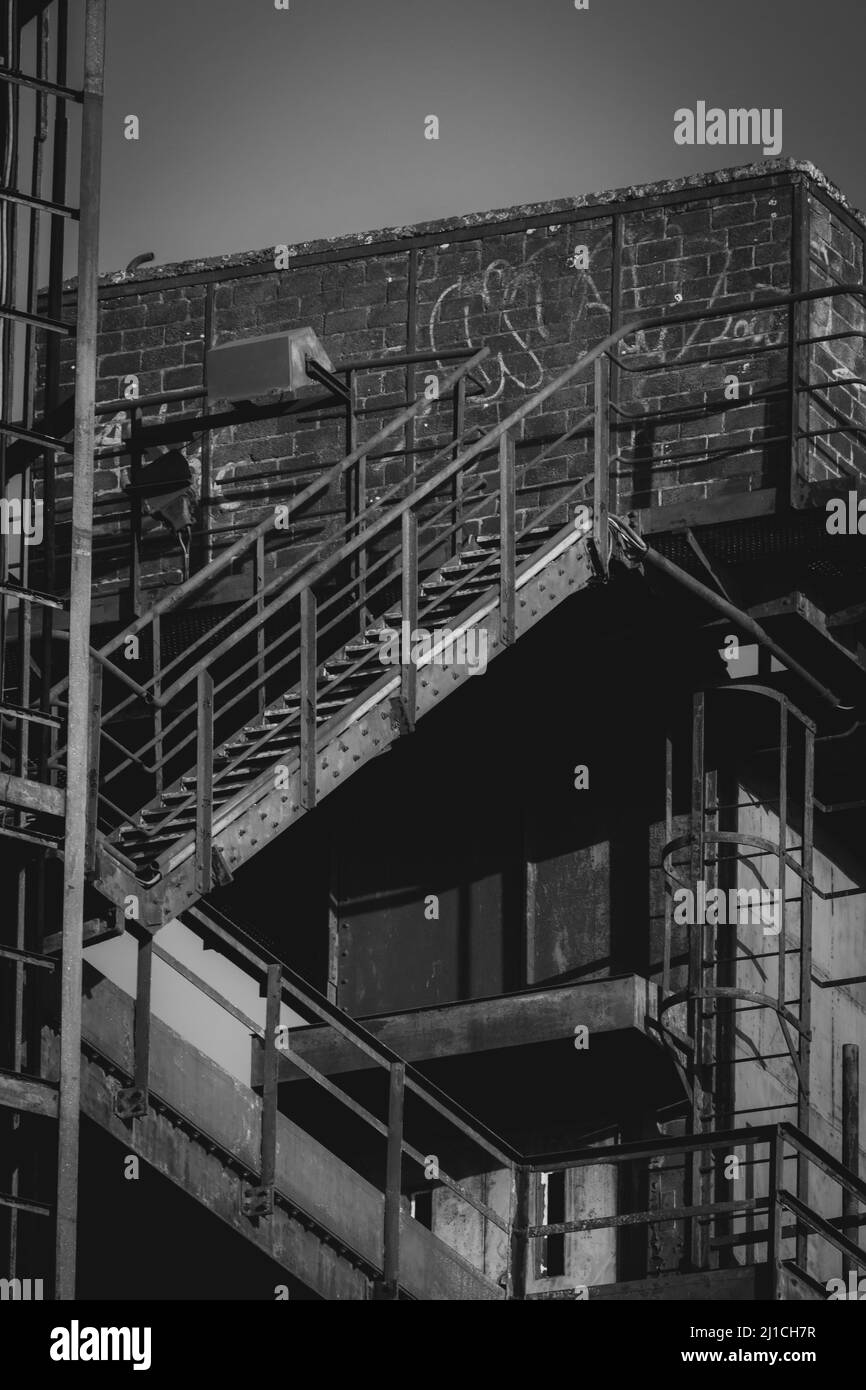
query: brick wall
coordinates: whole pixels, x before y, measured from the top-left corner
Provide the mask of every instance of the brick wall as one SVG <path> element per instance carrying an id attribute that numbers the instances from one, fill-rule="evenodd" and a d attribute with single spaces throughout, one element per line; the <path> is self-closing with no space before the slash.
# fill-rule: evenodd
<path id="1" fill-rule="evenodd" d="M 204 385 L 205 333 L 213 343 L 308 325 L 320 335 L 334 363 L 429 350 L 430 364 L 365 371 L 357 376 L 360 439 L 371 436 L 396 408 L 421 390 L 439 349 L 485 345 L 491 350 L 467 409 L 467 426 L 490 427 L 620 323 L 659 313 L 712 309 L 712 320 L 637 333 L 622 343 L 611 424 L 616 509 L 711 501 L 784 483 L 787 466 L 789 313 L 751 307 L 751 301 L 792 287 L 792 217 L 795 186 L 822 179 L 808 167 L 777 159 L 760 166 L 640 189 L 293 248 L 290 269 L 274 271 L 274 251 L 140 272 L 131 281 L 109 276 L 102 290 L 99 347 L 99 402 L 121 396 L 125 377 L 135 374 L 142 395 Z M 345 453 L 344 415 L 338 411 L 236 425 L 183 445 L 197 472 L 214 548 L 231 541 Z M 591 403 L 591 384 L 582 377 L 525 421 L 518 451 L 521 509 L 527 514 L 562 497 L 565 484 L 591 470 L 592 442 L 588 429 L 533 468 L 532 452 L 582 419 Z M 105 594 L 124 588 L 129 526 L 126 459 L 103 459 L 97 472 L 98 571 Z M 862 240 L 824 195 L 809 205 L 813 284 L 862 274 Z M 142 575 L 146 602 L 179 577 L 179 554 L 156 522 L 145 521 Z M 317 502 L 290 535 L 279 563 L 310 546 L 343 514 L 343 499 L 335 493 Z M 449 438 L 452 404 L 444 400 L 415 426 L 415 446 L 431 448 Z M 400 477 L 412 463 L 393 453 L 370 465 L 371 493 Z M 859 309 L 839 303 L 806 311 L 812 325 L 860 323 Z M 859 342 L 839 340 L 824 349 L 831 366 L 850 366 L 860 351 Z M 830 462 L 854 458 L 852 440 L 837 434 L 824 450 Z M 860 410 L 858 391 L 837 388 L 836 408 Z M 101 417 L 102 441 L 117 442 L 120 417 Z M 201 408 L 190 402 L 168 405 L 162 419 Z M 58 494 L 68 504 L 70 477 L 61 469 Z M 65 347 L 64 387 L 71 387 L 71 346 Z M 143 423 L 156 423 L 157 410 L 147 410 Z"/>

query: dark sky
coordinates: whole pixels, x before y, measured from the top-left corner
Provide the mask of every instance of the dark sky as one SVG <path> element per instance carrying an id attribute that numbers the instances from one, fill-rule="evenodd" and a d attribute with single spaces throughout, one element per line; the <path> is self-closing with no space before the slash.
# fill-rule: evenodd
<path id="1" fill-rule="evenodd" d="M 588 11 L 575 10 L 574 0 L 290 0 L 289 11 L 277 11 L 272 0 L 109 0 L 101 267 L 119 269 L 140 252 L 154 250 L 158 262 L 221 254 L 599 190 L 752 161 L 760 151 L 674 144 L 674 109 L 695 104 L 783 108 L 783 155 L 812 160 L 860 206 L 866 206 L 864 51 L 866 6 L 859 0 L 589 0 Z M 142 134 L 138 143 L 123 139 L 124 116 L 138 115 Z M 441 120 L 439 142 L 424 139 L 424 118 L 433 113 Z"/>

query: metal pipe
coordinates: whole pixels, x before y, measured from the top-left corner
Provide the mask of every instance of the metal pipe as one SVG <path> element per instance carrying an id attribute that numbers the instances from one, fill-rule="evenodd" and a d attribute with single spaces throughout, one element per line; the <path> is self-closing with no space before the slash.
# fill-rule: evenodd
<path id="1" fill-rule="evenodd" d="M 855 1177 L 859 1177 L 859 1046 L 855 1044 L 842 1044 L 842 1161 Z M 844 1234 L 855 1240 L 859 1204 L 855 1195 L 843 1188 L 842 1209 Z M 854 1264 L 846 1258 L 843 1264 L 843 1277 L 847 1278 Z"/>
<path id="2" fill-rule="evenodd" d="M 650 564 L 716 609 L 767 649 L 779 661 L 790 671 L 807 684 L 824 700 L 837 709 L 848 710 L 856 707 L 843 703 L 834 692 L 820 682 L 777 643 L 768 634 L 754 619 L 682 569 L 648 546 L 641 554 L 641 561 Z"/>
<path id="3" fill-rule="evenodd" d="M 405 1065 L 401 1060 L 391 1063 L 389 1074 L 389 1100 L 383 1240 L 383 1268 L 384 1298 L 397 1301 L 399 1294 L 401 1193 L 405 1071 Z"/>
<path id="4" fill-rule="evenodd" d="M 69 631 L 69 704 L 67 786 L 85 787 L 89 763 L 90 623 L 93 520 L 94 424 L 98 314 L 98 252 L 106 0 L 86 0 L 85 47 L 81 155 L 74 447 L 74 477 Z M 87 802 L 82 795 L 68 799 L 65 830 L 62 939 L 60 1067 L 56 1255 L 56 1298 L 71 1301 L 75 1296 L 81 1065 L 83 907 Z"/>

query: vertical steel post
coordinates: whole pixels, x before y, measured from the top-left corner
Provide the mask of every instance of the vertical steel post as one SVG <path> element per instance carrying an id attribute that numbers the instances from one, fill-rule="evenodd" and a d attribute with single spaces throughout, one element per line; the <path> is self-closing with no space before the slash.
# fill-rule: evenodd
<path id="1" fill-rule="evenodd" d="M 86 792 L 87 804 L 87 822 L 85 848 L 85 875 L 92 876 L 96 868 L 96 859 L 98 824 L 100 757 L 102 706 L 102 666 L 93 658 L 90 669 L 91 674 L 89 740 L 89 753 Z"/>
<path id="2" fill-rule="evenodd" d="M 603 575 L 607 577 L 609 560 L 609 539 L 608 520 L 610 479 L 609 474 L 608 385 L 609 376 L 607 356 L 603 354 L 596 359 L 594 366 L 594 482 L 593 537 L 596 553 Z"/>
<path id="3" fill-rule="evenodd" d="M 799 1013 L 800 1029 L 798 1050 L 801 1076 L 798 1080 L 798 1127 L 807 1135 L 810 1130 L 811 1003 L 812 995 L 812 920 L 813 898 L 812 893 L 813 859 L 815 734 L 813 728 L 807 726 L 804 731 L 804 767 L 803 822 L 801 865 L 804 877 L 801 881 L 801 902 L 799 976 Z M 799 1155 L 797 1162 L 797 1196 L 804 1205 L 809 1204 L 809 1162 L 805 1155 Z M 808 1232 L 798 1225 L 796 1258 L 798 1266 L 806 1271 L 808 1257 Z"/>
<path id="4" fill-rule="evenodd" d="M 359 611 L 359 629 L 363 634 L 370 617 L 366 604 L 368 559 L 367 544 L 361 546 L 357 552 L 357 560 Z M 367 505 L 367 456 L 363 455 L 357 462 L 357 495 L 358 535 L 365 529 L 362 519 Z"/>
<path id="5" fill-rule="evenodd" d="M 621 304 L 622 298 L 622 271 L 625 219 L 621 213 L 614 213 L 611 220 L 611 240 L 612 254 L 610 332 L 615 333 L 622 324 Z M 608 443 L 611 438 L 611 421 L 614 417 L 613 408 L 618 405 L 622 378 L 618 363 L 619 344 L 611 350 L 608 365 L 607 398 L 608 402 L 607 429 Z M 616 515 L 620 514 L 621 506 L 620 479 L 616 475 L 613 480 L 613 506 Z"/>
<path id="6" fill-rule="evenodd" d="M 256 633 L 257 659 L 257 706 L 259 718 L 263 716 L 267 703 L 265 677 L 265 626 L 264 621 L 265 599 L 265 538 L 263 533 L 256 537 L 253 567 L 253 591 L 256 602 L 256 611 L 259 624 Z"/>
<path id="7" fill-rule="evenodd" d="M 844 1044 L 842 1050 L 842 1161 L 854 1177 L 859 1177 L 859 1149 L 860 1145 L 859 1122 L 859 1046 L 855 1044 Z M 857 1229 L 854 1223 L 858 1216 L 859 1203 L 854 1195 L 843 1189 L 842 1207 L 843 1225 L 843 1234 L 857 1243 Z M 843 1276 L 847 1279 L 851 1270 L 857 1268 L 853 1262 L 845 1257 L 843 1265 Z"/>
<path id="8" fill-rule="evenodd" d="M 134 1016 L 134 1086 L 138 1093 L 138 1114 L 146 1114 L 148 1103 L 151 1026 L 151 1005 L 153 950 L 153 938 L 149 935 L 138 942 L 136 998 Z"/>
<path id="9" fill-rule="evenodd" d="M 317 719 L 316 598 L 310 587 L 303 589 L 300 596 L 300 805 L 308 811 L 316 805 L 316 743 Z"/>
<path id="10" fill-rule="evenodd" d="M 411 732 L 415 729 L 417 708 L 417 668 L 411 657 L 413 638 L 418 622 L 418 552 L 417 517 L 410 507 L 402 515 L 401 586 L 402 590 L 401 617 L 402 622 L 401 635 L 408 634 L 408 639 L 405 645 L 401 639 L 401 702 L 407 730 Z M 404 644 L 409 650 L 403 650 Z"/>
<path id="11" fill-rule="evenodd" d="M 661 1000 L 663 1001 L 671 991 L 671 947 L 673 907 L 671 886 L 666 873 L 664 879 L 664 922 L 663 967 Z M 665 740 L 665 844 L 669 844 L 673 836 L 673 741 L 669 732 Z"/>
<path id="12" fill-rule="evenodd" d="M 141 593 L 141 561 L 142 505 L 141 497 L 137 490 L 140 478 L 143 455 L 142 449 L 131 441 L 129 453 L 129 481 L 133 490 L 130 497 L 129 578 L 129 609 L 132 618 L 138 618 L 142 612 Z M 130 428 L 130 440 L 134 441 L 141 428 L 142 413 L 139 407 L 135 407 L 129 412 Z"/>
<path id="13" fill-rule="evenodd" d="M 504 645 L 511 645 L 515 640 L 516 531 L 515 463 L 515 441 L 509 433 L 504 433 L 499 440 L 500 484 L 500 639 Z"/>
<path id="14" fill-rule="evenodd" d="M 157 796 L 161 796 L 164 785 L 164 760 L 163 715 L 162 707 L 156 703 L 153 714 L 154 726 L 154 750 L 155 768 L 154 791 Z M 154 695 L 157 701 L 161 698 L 162 690 L 161 651 L 161 614 L 157 611 L 152 618 L 151 630 L 153 678 Z"/>
<path id="15" fill-rule="evenodd" d="M 383 1238 L 383 1269 L 384 1295 L 386 1299 L 397 1300 L 399 1292 L 401 1193 L 405 1070 L 405 1063 L 400 1061 L 391 1063 L 389 1073 L 389 1103 Z"/>
<path id="16" fill-rule="evenodd" d="M 214 694 L 214 683 L 209 671 L 205 669 L 199 672 L 197 683 L 197 740 L 195 854 L 196 889 L 201 894 L 209 894 L 213 885 L 212 847 L 213 815 Z"/>
<path id="17" fill-rule="evenodd" d="M 43 456 L 43 523 L 46 540 L 44 581 L 46 592 L 53 593 L 57 590 L 55 533 L 56 503 L 55 463 L 52 454 L 46 452 Z M 55 318 L 62 317 L 66 218 L 51 216 L 47 308 L 48 315 Z M 67 192 L 68 102 L 56 99 L 53 125 L 51 199 L 55 203 L 66 203 Z M 56 408 L 60 399 L 60 341 L 58 335 L 48 333 L 45 349 L 44 404 L 47 413 Z M 54 613 L 50 607 L 43 612 L 40 660 L 42 683 L 42 709 L 49 710 L 49 693 L 52 686 Z M 58 0 L 56 14 L 57 22 L 55 81 L 62 86 L 67 83 L 68 15 L 68 0 Z M 56 735 L 53 731 L 41 740 L 40 757 L 40 781 L 49 781 L 47 761 L 56 751 Z"/>
<path id="18" fill-rule="evenodd" d="M 788 820 L 787 810 L 788 792 L 788 710 L 784 698 L 779 705 L 780 727 L 779 823 L 779 846 L 777 860 L 777 876 L 780 893 L 780 921 L 777 941 L 778 957 L 778 1002 L 780 1009 L 785 1007 L 786 985 L 787 925 L 786 920 L 786 881 L 787 877 L 785 860 Z"/>
<path id="19" fill-rule="evenodd" d="M 694 923 L 690 929 L 688 976 L 689 1003 L 689 1031 L 694 1044 L 694 1060 L 690 1109 L 690 1129 L 693 1134 L 702 1133 L 703 1073 L 704 1048 L 703 1029 L 703 1012 L 699 995 L 703 982 L 704 942 L 705 934 L 700 911 L 696 910 Z M 705 901 L 700 885 L 703 880 L 705 849 L 705 694 L 699 691 L 693 698 L 691 803 L 691 858 L 690 875 L 697 905 Z M 696 1269 L 704 1268 L 707 1251 L 704 1226 L 694 1217 L 687 1220 L 688 1244 L 692 1266 Z M 702 1151 L 694 1151 L 687 1158 L 687 1205 L 699 1205 L 702 1189 L 701 1173 L 704 1157 Z"/>
<path id="20" fill-rule="evenodd" d="M 512 1216 L 510 1242 L 510 1258 L 509 1301 L 523 1301 L 526 1295 L 527 1275 L 529 1208 L 531 1173 L 524 1165 L 518 1164 L 513 1168 L 512 1193 Z"/>
<path id="21" fill-rule="evenodd" d="M 769 1142 L 768 1169 L 767 1271 L 768 1275 L 766 1296 L 769 1301 L 776 1301 L 779 1296 L 779 1280 L 781 1261 L 782 1228 L 783 1210 L 779 1202 L 778 1193 L 783 1186 L 784 1172 L 784 1158 L 783 1139 L 780 1129 L 776 1127 Z"/>
<path id="22" fill-rule="evenodd" d="M 454 458 L 458 457 L 465 429 L 466 376 L 461 376 L 454 388 L 452 410 L 452 438 L 454 446 Z M 450 552 L 453 558 L 463 546 L 463 491 L 464 475 L 463 470 L 459 470 L 453 475 L 452 486 L 452 498 L 454 507 L 453 522 L 455 529 L 452 536 Z"/>
<path id="23" fill-rule="evenodd" d="M 801 344 L 801 339 L 809 336 L 812 304 L 795 303 L 790 306 L 788 354 L 790 443 L 788 477 L 780 488 L 780 496 L 787 494 L 789 506 L 796 507 L 802 504 L 806 491 L 810 441 L 801 435 L 809 426 L 811 411 L 811 396 L 797 388 L 808 381 L 812 348 Z M 795 174 L 792 188 L 791 251 L 791 292 L 796 293 L 809 288 L 809 224 L 810 218 L 808 194 L 802 174 Z"/>
<path id="24" fill-rule="evenodd" d="M 329 846 L 328 938 L 328 969 L 326 995 L 330 1003 L 337 1004 L 339 995 L 340 927 L 340 890 L 338 849 L 332 841 Z"/>
<path id="25" fill-rule="evenodd" d="M 205 567 L 210 564 L 213 558 L 212 495 L 212 447 L 211 430 L 206 430 L 202 438 L 201 455 L 201 482 L 203 543 L 200 548 Z M 206 401 L 208 397 L 208 353 L 215 344 L 214 322 L 215 318 L 215 283 L 209 282 L 205 292 L 204 326 L 203 385 Z"/>
<path id="26" fill-rule="evenodd" d="M 279 963 L 268 964 L 267 973 L 266 1018 L 264 1052 L 264 1075 L 261 1132 L 261 1185 L 267 1210 L 272 1210 L 276 1168 L 279 1056 L 276 1045 L 276 1037 L 280 1014 L 282 973 Z"/>
<path id="27" fill-rule="evenodd" d="M 67 786 L 82 789 L 87 781 L 89 716 L 90 656 L 89 652 L 93 523 L 94 419 L 98 317 L 98 252 L 106 0 L 86 0 L 85 49 L 82 115 L 77 301 L 77 327 L 69 633 L 69 694 Z M 75 1295 L 80 1107 L 82 945 L 86 828 L 86 801 L 82 795 L 67 797 L 65 822 L 61 986 L 56 1265 L 56 1298 L 70 1301 Z"/>

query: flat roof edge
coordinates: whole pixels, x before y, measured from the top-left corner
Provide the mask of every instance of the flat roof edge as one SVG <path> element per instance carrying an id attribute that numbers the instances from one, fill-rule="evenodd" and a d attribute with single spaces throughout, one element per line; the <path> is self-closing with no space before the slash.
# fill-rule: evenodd
<path id="1" fill-rule="evenodd" d="M 527 218 L 549 219 L 558 215 L 598 208 L 600 216 L 617 204 L 654 200 L 693 189 L 697 194 L 740 182 L 787 174 L 803 174 L 866 229 L 866 215 L 851 205 L 845 195 L 811 161 L 782 157 L 701 173 L 560 199 L 452 216 L 428 222 L 390 227 L 288 245 L 290 259 L 348 250 L 369 248 L 421 237 L 433 237 L 475 227 L 480 229 Z M 230 279 L 233 271 L 249 272 L 260 265 L 263 273 L 274 268 L 274 246 L 221 256 L 144 266 L 131 273 L 120 271 L 100 275 L 100 290 L 118 286 L 145 286 L 182 277 L 209 276 L 223 270 Z M 63 286 L 66 291 L 75 289 L 74 277 Z"/>

